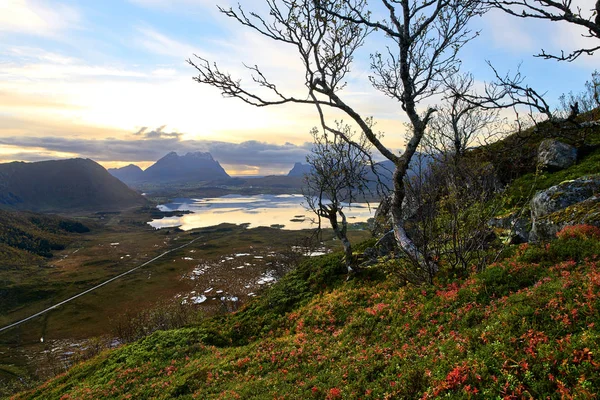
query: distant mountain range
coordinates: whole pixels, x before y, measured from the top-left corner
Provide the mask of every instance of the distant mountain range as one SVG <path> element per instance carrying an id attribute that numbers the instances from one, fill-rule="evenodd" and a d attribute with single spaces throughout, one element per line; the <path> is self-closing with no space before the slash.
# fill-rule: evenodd
<path id="1" fill-rule="evenodd" d="M 393 173 L 395 169 L 395 165 L 392 161 L 386 160 L 375 164 L 374 168 L 377 172 L 382 183 L 390 186 L 392 181 Z M 418 174 L 419 169 L 426 170 L 432 162 L 432 157 L 424 154 L 417 153 L 411 162 L 411 166 L 408 171 L 408 176 L 414 176 Z M 289 177 L 302 177 L 311 172 L 311 166 L 297 161 L 287 175 Z M 371 170 L 368 171 L 367 179 L 372 182 L 376 181 L 376 174 Z"/>
<path id="2" fill-rule="evenodd" d="M 210 153 L 206 153 L 200 152 L 190 153 L 180 156 L 174 151 L 159 159 L 155 164 L 144 170 L 132 164 L 118 169 L 109 169 L 108 172 L 122 181 L 127 184 L 150 183 L 162 184 L 171 183 L 181 183 L 185 182 L 194 183 L 206 181 L 216 181 L 231 178 L 218 162 L 214 159 Z"/>
<path id="3" fill-rule="evenodd" d="M 0 208 L 20 210 L 64 212 L 89 210 L 98 211 L 115 211 L 134 206 L 146 204 L 147 200 L 122 182 L 109 174 L 102 166 L 91 160 L 78 158 L 74 159 L 28 163 L 22 162 L 15 162 L 0 164 Z"/>

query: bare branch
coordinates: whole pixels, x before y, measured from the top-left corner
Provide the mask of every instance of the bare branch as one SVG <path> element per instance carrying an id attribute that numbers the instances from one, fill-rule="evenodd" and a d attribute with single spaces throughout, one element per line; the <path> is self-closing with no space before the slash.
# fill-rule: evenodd
<path id="1" fill-rule="evenodd" d="M 584 28 L 587 33 L 581 35 L 584 36 L 600 39 L 600 2 L 596 1 L 595 7 L 584 11 L 589 11 L 589 15 L 583 15 L 581 9 L 573 7 L 572 0 L 482 0 L 485 4 L 503 11 L 513 16 L 520 18 L 530 18 L 546 20 L 554 22 L 564 22 L 576 25 Z M 547 59 L 552 59 L 562 61 L 573 61 L 583 54 L 592 55 L 595 51 L 600 50 L 600 45 L 594 47 L 577 49 L 567 54 L 562 51 L 560 55 L 547 54 L 543 49 L 537 56 Z"/>

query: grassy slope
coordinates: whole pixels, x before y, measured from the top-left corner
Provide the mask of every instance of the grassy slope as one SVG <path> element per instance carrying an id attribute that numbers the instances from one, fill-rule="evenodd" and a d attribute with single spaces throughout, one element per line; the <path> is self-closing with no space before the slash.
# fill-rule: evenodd
<path id="1" fill-rule="evenodd" d="M 435 397 L 448 394 L 455 398 L 489 398 L 509 396 L 558 397 L 560 393 L 586 398 L 600 391 L 600 362 L 597 358 L 600 341 L 600 275 L 598 255 L 600 251 L 600 231 L 559 239 L 546 247 L 520 246 L 511 257 L 463 280 L 427 288 L 401 287 L 393 281 L 393 266 L 381 266 L 350 282 L 338 279 L 336 256 L 329 256 L 312 265 L 307 264 L 288 276 L 256 302 L 236 314 L 211 320 L 198 327 L 157 333 L 137 343 L 106 353 L 95 359 L 72 368 L 69 372 L 18 398 L 171 398 L 179 396 L 186 398 L 332 398 Z"/>
<path id="2" fill-rule="evenodd" d="M 77 366 L 34 391 L 22 394 L 18 398 L 209 398 L 404 398 L 448 396 L 454 398 L 591 397 L 600 391 L 600 363 L 597 358 L 600 340 L 600 272 L 598 268 L 600 233 L 560 238 L 546 247 L 521 246 L 512 248 L 513 255 L 479 273 L 473 273 L 467 278 L 424 288 L 402 286 L 396 279 L 395 265 L 378 265 L 351 282 L 344 282 L 339 256 L 328 256 L 303 265 L 237 313 L 210 319 L 198 326 L 155 334 L 141 341 L 109 352 Z M 565 180 L 596 172 L 600 162 L 598 150 L 593 150 L 575 166 L 563 172 L 535 176 L 531 171 L 535 168 L 530 159 L 542 135 L 534 135 L 523 148 L 521 175 L 507 190 L 507 211 L 519 205 L 523 196 Z M 599 144 L 597 128 L 592 134 L 591 144 Z M 506 154 L 506 160 L 492 160 L 510 165 L 513 154 Z"/>
<path id="3" fill-rule="evenodd" d="M 27 212 L 8 212 L 0 210 L 0 258 L 2 262 L 0 266 L 0 313 L 3 314 L 16 305 L 26 303 L 25 298 L 35 298 L 49 296 L 54 292 L 50 287 L 42 288 L 43 279 L 37 279 L 40 271 L 54 252 L 62 250 L 69 244 L 77 240 L 83 233 L 90 231 L 88 227 L 76 221 L 56 216 L 36 214 Z M 32 285 L 23 283 L 31 279 L 40 281 Z"/>

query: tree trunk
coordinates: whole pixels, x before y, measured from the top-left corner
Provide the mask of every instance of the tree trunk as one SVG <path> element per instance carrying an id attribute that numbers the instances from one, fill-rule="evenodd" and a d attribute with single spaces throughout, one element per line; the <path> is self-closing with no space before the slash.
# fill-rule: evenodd
<path id="1" fill-rule="evenodd" d="M 405 227 L 405 222 L 402 213 L 403 202 L 405 195 L 404 178 L 408 169 L 408 163 L 402 161 L 412 159 L 412 154 L 405 154 L 411 150 L 414 155 L 416 148 L 411 149 L 409 144 L 405 153 L 396 167 L 393 178 L 394 190 L 391 207 L 394 234 L 397 244 L 408 257 L 412 260 L 414 264 L 425 271 L 424 278 L 431 283 L 434 275 L 438 272 L 439 267 L 436 263 L 426 257 L 417 247 L 407 233 Z"/>
<path id="2" fill-rule="evenodd" d="M 353 257 L 351 244 L 347 237 L 347 220 L 344 213 L 338 209 L 337 211 L 340 215 L 342 219 L 341 224 L 342 226 L 340 227 L 337 219 L 337 215 L 334 213 L 329 217 L 331 225 L 338 239 L 341 241 L 344 248 L 345 260 L 346 267 L 349 274 L 356 272 L 356 268 L 353 268 Z"/>

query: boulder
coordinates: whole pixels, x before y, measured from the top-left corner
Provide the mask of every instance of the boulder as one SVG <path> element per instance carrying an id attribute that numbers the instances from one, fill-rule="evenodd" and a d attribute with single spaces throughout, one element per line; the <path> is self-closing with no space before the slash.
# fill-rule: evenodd
<path id="1" fill-rule="evenodd" d="M 493 228 L 495 234 L 504 241 L 510 244 L 519 244 L 529 242 L 529 228 L 531 224 L 531 221 L 528 214 L 523 215 L 519 212 L 515 212 L 508 215 L 493 218 L 488 223 L 489 227 Z"/>
<path id="2" fill-rule="evenodd" d="M 599 200 L 600 186 L 600 175 L 592 175 L 559 184 L 536 194 L 531 201 L 530 205 L 531 209 L 532 229 L 530 233 L 530 241 L 547 240 L 553 238 L 554 234 L 565 226 L 574 224 L 583 223 L 585 215 L 596 207 Z M 588 210 L 582 214 L 579 210 Z"/>
<path id="3" fill-rule="evenodd" d="M 538 166 L 543 170 L 557 171 L 567 168 L 575 164 L 577 157 L 577 149 L 573 146 L 564 143 L 554 139 L 546 139 L 539 144 L 538 151 Z"/>
<path id="4" fill-rule="evenodd" d="M 575 204 L 566 208 L 540 218 L 536 222 L 530 235 L 532 241 L 547 240 L 553 239 L 559 231 L 565 227 L 582 224 L 600 227 L 600 195 L 595 195 L 581 202 Z"/>

